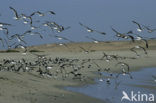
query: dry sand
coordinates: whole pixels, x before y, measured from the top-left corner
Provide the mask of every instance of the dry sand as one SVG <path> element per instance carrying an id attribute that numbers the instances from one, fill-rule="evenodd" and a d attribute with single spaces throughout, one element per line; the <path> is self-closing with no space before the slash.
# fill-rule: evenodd
<path id="1" fill-rule="evenodd" d="M 60 77 L 56 79 L 52 78 L 44 78 L 34 73 L 26 73 L 20 72 L 22 73 L 6 72 L 0 72 L 0 103 L 107 103 L 106 101 L 102 101 L 82 94 L 67 91 L 63 89 L 63 87 L 70 86 L 77 86 L 84 85 L 87 83 L 94 83 L 94 78 L 98 77 L 95 72 L 97 72 L 97 68 L 94 64 L 91 68 L 86 68 L 81 70 L 81 72 L 85 77 L 85 81 L 74 80 L 69 77 L 64 80 Z M 68 49 L 64 46 L 59 46 L 55 44 L 51 44 L 46 45 L 36 46 L 29 47 L 29 50 L 34 50 L 45 51 L 43 52 L 37 52 L 37 54 L 46 54 L 46 57 L 53 57 L 51 58 L 59 57 L 83 59 L 91 59 L 98 64 L 103 68 L 105 68 L 110 67 L 113 72 L 121 70 L 117 67 L 115 67 L 116 62 L 118 61 L 114 60 L 107 62 L 103 60 L 99 60 L 103 55 L 102 53 L 103 51 L 110 55 L 115 54 L 119 55 L 120 56 L 132 57 L 136 57 L 136 54 L 130 51 L 129 48 L 132 47 L 137 44 L 141 45 L 145 45 L 143 43 L 139 42 L 135 44 L 128 42 L 100 42 L 99 44 L 89 43 L 76 43 L 68 44 L 69 49 Z M 143 55 L 136 59 L 117 60 L 119 61 L 123 61 L 129 64 L 130 65 L 130 69 L 131 71 L 146 67 L 156 67 L 156 41 L 154 40 L 148 42 L 150 46 L 148 50 L 148 55 L 145 55 L 143 51 L 139 50 L 138 52 Z M 0 53 L 0 60 L 5 59 L 3 58 L 12 59 L 19 59 L 24 58 L 28 60 L 33 61 L 35 57 L 32 53 L 27 53 L 27 55 L 23 55 L 20 53 Z M 81 46 L 85 48 L 89 48 L 90 53 L 86 54 L 78 47 Z"/>

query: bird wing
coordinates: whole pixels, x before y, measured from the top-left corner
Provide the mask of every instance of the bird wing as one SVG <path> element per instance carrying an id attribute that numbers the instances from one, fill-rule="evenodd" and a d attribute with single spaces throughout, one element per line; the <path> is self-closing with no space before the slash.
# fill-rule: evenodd
<path id="1" fill-rule="evenodd" d="M 11 6 L 9 7 L 12 11 L 13 10 L 14 13 L 17 18 L 18 18 L 18 14 L 16 10 L 12 7 Z"/>
<path id="2" fill-rule="evenodd" d="M 135 24 L 138 25 L 139 29 L 143 30 L 142 29 L 142 28 L 140 24 L 135 21 L 131 21 Z"/>
<path id="3" fill-rule="evenodd" d="M 140 39 L 145 42 L 146 48 L 148 48 L 149 47 L 148 42 L 146 39 Z"/>
<path id="4" fill-rule="evenodd" d="M 132 42 L 135 42 L 135 40 L 133 36 L 129 35 L 128 36 L 130 39 L 131 37 Z"/>

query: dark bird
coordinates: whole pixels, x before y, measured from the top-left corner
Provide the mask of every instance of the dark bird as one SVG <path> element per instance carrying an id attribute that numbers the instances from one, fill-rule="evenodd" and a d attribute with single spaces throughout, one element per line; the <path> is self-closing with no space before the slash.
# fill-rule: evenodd
<path id="1" fill-rule="evenodd" d="M 10 45 L 6 39 L 4 39 L 6 44 L 8 48 L 9 49 L 17 43 L 15 42 L 11 44 Z"/>
<path id="2" fill-rule="evenodd" d="M 17 42 L 23 42 L 24 44 L 28 44 L 22 39 L 23 37 L 23 35 L 15 34 L 13 35 L 9 38 L 7 39 L 11 40 L 15 38 L 19 41 Z"/>
<path id="3" fill-rule="evenodd" d="M 32 12 L 34 13 L 30 14 L 31 17 L 35 15 L 36 14 L 38 14 L 40 16 L 44 16 L 44 13 L 39 12 L 41 11 L 35 11 L 37 12 Z"/>
<path id="4" fill-rule="evenodd" d="M 139 49 L 139 48 L 143 50 L 146 55 L 148 54 L 145 48 L 141 46 L 138 46 L 138 45 L 134 47 L 130 49 L 130 50 L 134 52 L 136 50 L 134 49 Z M 135 53 L 138 55 L 138 53 L 136 51 Z"/>
<path id="5" fill-rule="evenodd" d="M 42 40 L 43 38 L 43 36 L 38 32 L 33 32 L 30 30 L 29 30 L 25 32 L 20 36 L 23 37 L 26 35 L 39 35 Z"/>
<path id="6" fill-rule="evenodd" d="M 116 33 L 116 37 L 125 39 L 129 39 L 129 38 L 133 41 L 131 42 L 135 42 L 135 40 L 133 36 L 132 35 L 128 35 L 120 33 L 118 31 L 111 27 L 114 32 Z"/>
<path id="7" fill-rule="evenodd" d="M 131 21 L 138 26 L 137 30 L 138 32 L 142 32 L 143 28 L 142 27 L 138 22 L 134 21 Z"/>
<path id="8" fill-rule="evenodd" d="M 25 14 L 21 14 L 21 16 L 24 20 L 23 24 L 24 22 L 24 24 L 28 24 L 28 20 L 27 22 L 26 19 L 29 19 L 29 24 L 32 25 L 32 17 L 30 16 L 26 16 Z"/>
<path id="9" fill-rule="evenodd" d="M 81 46 L 78 47 L 81 49 L 87 54 L 91 51 L 87 50 Z M 91 48 L 93 46 L 88 47 Z"/>
<path id="10" fill-rule="evenodd" d="M 100 41 L 94 38 L 88 36 L 84 36 L 88 39 L 93 40 L 94 43 L 99 43 Z"/>
<path id="11" fill-rule="evenodd" d="M 156 29 L 152 29 L 146 26 L 144 26 L 148 33 L 152 33 L 152 32 L 156 31 Z"/>
<path id="12" fill-rule="evenodd" d="M 66 40 L 70 42 L 75 42 L 73 41 L 68 39 L 68 38 L 56 35 L 53 36 L 59 40 Z"/>
<path id="13" fill-rule="evenodd" d="M 87 32 L 96 32 L 103 35 L 107 35 L 106 34 L 105 32 L 102 32 L 95 30 L 92 29 L 87 26 L 86 26 L 80 22 L 79 23 L 80 25 L 87 29 Z"/>
<path id="14" fill-rule="evenodd" d="M 152 77 L 156 83 L 156 76 L 152 75 Z"/>
<path id="15" fill-rule="evenodd" d="M 134 39 L 138 41 L 142 41 L 146 44 L 145 45 L 147 49 L 149 47 L 148 42 L 146 39 L 143 39 L 145 38 L 137 34 L 133 34 L 136 35 L 136 39 Z"/>
<path id="16" fill-rule="evenodd" d="M 20 48 L 24 49 L 24 53 L 28 52 L 27 51 L 27 47 L 21 44 L 17 44 L 15 47 L 16 50 L 16 48 Z"/>
<path id="17" fill-rule="evenodd" d="M 57 14 L 56 13 L 52 11 L 49 11 L 47 12 L 53 15 Z"/>
<path id="18" fill-rule="evenodd" d="M 12 9 L 15 15 L 14 19 L 17 20 L 19 20 L 21 18 L 18 14 L 16 10 L 12 7 L 10 5 L 9 9 L 10 7 L 11 11 Z"/>
<path id="19" fill-rule="evenodd" d="M 0 31 L 4 31 L 4 32 L 7 36 L 9 33 L 8 29 L 6 28 L 0 27 Z"/>
<path id="20" fill-rule="evenodd" d="M 6 26 L 10 26 L 12 25 L 8 23 L 4 23 L 0 22 L 0 27 Z"/>
<path id="21" fill-rule="evenodd" d="M 116 64 L 116 66 L 119 65 L 121 66 L 122 72 L 120 73 L 118 73 L 116 77 L 117 77 L 118 79 L 119 75 L 123 74 L 121 75 L 126 75 L 126 74 L 130 76 L 131 79 L 133 79 L 132 75 L 130 73 L 130 68 L 128 64 L 124 62 L 120 62 Z M 127 69 L 127 70 L 126 71 L 126 69 Z"/>

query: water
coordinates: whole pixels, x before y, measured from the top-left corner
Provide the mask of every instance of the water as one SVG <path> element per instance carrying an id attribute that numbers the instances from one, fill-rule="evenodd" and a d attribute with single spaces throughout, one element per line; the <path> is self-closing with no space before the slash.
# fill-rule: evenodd
<path id="1" fill-rule="evenodd" d="M 111 79 L 110 81 L 110 85 L 107 84 L 105 79 L 103 82 L 101 82 L 96 79 L 96 81 L 97 83 L 93 85 L 89 85 L 81 87 L 68 87 L 65 89 L 72 91 L 82 93 L 88 95 L 92 97 L 98 98 L 102 100 L 107 101 L 109 103 L 121 103 L 121 99 L 123 95 L 122 96 L 122 91 L 125 91 L 129 96 L 132 90 L 135 94 L 148 94 L 148 95 L 152 93 L 153 94 L 156 96 L 156 82 L 152 76 L 152 75 L 156 75 L 156 68 L 146 68 L 139 71 L 131 73 L 133 77 L 133 79 L 130 79 L 128 75 L 126 76 L 121 75 L 117 80 L 115 79 Z M 126 100 L 123 100 L 122 103 L 133 103 Z M 147 102 L 138 102 L 141 103 L 149 103 Z M 120 83 L 118 86 L 117 83 Z M 135 103 L 139 103 L 137 102 L 132 102 Z M 107 73 L 103 74 L 106 75 L 106 74 Z M 156 100 L 156 97 L 155 98 Z"/>
<path id="2" fill-rule="evenodd" d="M 135 25 L 130 21 L 135 20 L 145 25 L 148 25 L 154 27 L 152 28 L 156 28 L 156 14 L 155 12 L 156 8 L 155 3 L 156 5 L 156 0 L 1 0 L 0 7 L 0 22 L 4 22 L 14 24 L 15 26 L 9 28 L 9 34 L 12 35 L 16 33 L 20 34 L 29 29 L 28 27 L 23 24 L 19 21 L 18 22 L 12 19 L 13 15 L 14 16 L 13 12 L 9 9 L 9 5 L 15 8 L 19 13 L 23 13 L 29 16 L 32 12 L 37 11 L 45 12 L 49 10 L 54 10 L 52 11 L 56 12 L 56 16 L 49 16 L 43 19 L 38 17 L 33 18 L 36 20 L 44 20 L 55 21 L 59 24 L 65 26 L 71 26 L 71 29 L 65 31 L 59 34 L 77 42 L 86 41 L 91 41 L 84 37 L 86 36 L 90 36 L 102 41 L 111 40 L 116 40 L 118 39 L 114 37 L 114 33 L 110 28 L 110 26 L 112 26 L 121 32 L 126 32 L 130 30 L 132 30 L 136 31 L 136 25 Z M 58 42 L 58 40 L 53 38 L 49 38 L 48 34 L 54 34 L 56 33 L 49 31 L 51 30 L 46 29 L 46 33 L 42 32 L 44 36 L 44 39 L 42 40 L 38 37 L 33 37 L 29 36 L 24 39 L 29 43 L 26 45 L 37 45 L 41 44 Z M 78 24 L 78 22 L 81 22 L 86 25 L 92 28 L 97 30 L 106 32 L 108 34 L 105 36 L 99 35 L 92 33 L 94 34 L 87 33 L 85 29 Z M 142 36 L 146 36 L 155 37 L 155 33 L 151 33 L 150 35 L 147 35 L 147 32 L 141 33 Z M 0 37 L 4 36 L 2 32 L 0 30 Z M 0 49 L 2 49 L 2 46 L 0 46 Z"/>

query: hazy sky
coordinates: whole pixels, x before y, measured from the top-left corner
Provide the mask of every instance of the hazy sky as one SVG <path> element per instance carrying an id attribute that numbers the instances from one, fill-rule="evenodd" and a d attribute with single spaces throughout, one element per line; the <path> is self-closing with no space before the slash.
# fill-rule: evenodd
<path id="1" fill-rule="evenodd" d="M 126 32 L 129 30 L 136 30 L 136 25 L 135 25 L 130 21 L 134 20 L 138 21 L 138 22 L 143 24 L 153 26 L 151 27 L 156 28 L 156 0 L 1 0 L 0 7 L 0 22 L 5 22 L 10 23 L 15 25 L 15 27 L 9 29 L 10 31 L 10 35 L 17 33 L 21 33 L 29 29 L 19 22 L 18 20 L 18 22 L 12 19 L 13 15 L 13 12 L 9 9 L 9 5 L 15 8 L 19 13 L 24 13 L 28 15 L 35 11 L 40 10 L 38 11 L 44 12 L 50 10 L 54 10 L 52 11 L 56 12 L 56 16 L 50 16 L 46 19 L 44 20 L 56 21 L 57 23 L 62 25 L 66 27 L 67 26 L 71 26 L 71 29 L 65 31 L 57 35 L 61 35 L 69 38 L 78 42 L 83 41 L 90 41 L 83 36 L 90 36 L 96 38 L 100 40 L 112 40 L 117 39 L 113 36 L 115 35 L 110 28 L 110 26 L 112 26 L 118 30 L 120 32 Z M 51 38 L 47 35 L 46 34 L 44 40 L 42 40 L 36 36 L 32 37 L 26 37 L 25 40 L 29 42 L 29 45 L 31 45 L 50 43 L 58 41 L 57 39 Z M 79 25 L 78 22 L 81 22 L 86 25 L 92 28 L 97 30 L 106 32 L 107 34 L 106 36 L 102 36 L 97 34 L 91 34 L 86 32 L 84 28 Z M 145 32 L 140 35 L 155 37 L 156 37 L 155 33 L 149 34 Z M 51 34 L 55 34 L 52 31 Z M 0 36 L 2 37 L 3 35 L 2 33 Z M 36 20 L 38 19 L 39 20 L 41 18 L 37 18 Z"/>

